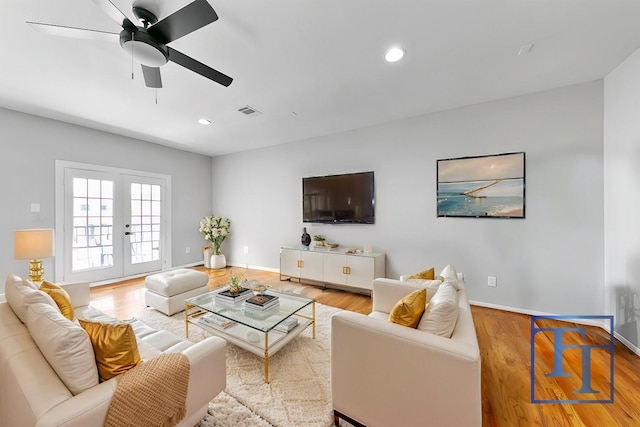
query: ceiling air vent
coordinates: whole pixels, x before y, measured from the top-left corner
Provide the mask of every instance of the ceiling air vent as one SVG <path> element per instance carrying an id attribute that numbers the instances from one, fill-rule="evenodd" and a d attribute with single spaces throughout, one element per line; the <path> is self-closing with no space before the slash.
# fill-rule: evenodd
<path id="1" fill-rule="evenodd" d="M 238 111 L 250 117 L 259 116 L 257 115 L 263 114 L 260 112 L 252 107 L 247 105 L 238 109 Z"/>

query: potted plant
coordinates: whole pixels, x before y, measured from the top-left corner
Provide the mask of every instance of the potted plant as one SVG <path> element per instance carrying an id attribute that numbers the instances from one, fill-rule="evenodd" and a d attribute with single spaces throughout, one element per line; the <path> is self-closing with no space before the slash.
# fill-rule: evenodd
<path id="1" fill-rule="evenodd" d="M 199 230 L 211 244 L 203 248 L 205 267 L 210 268 L 217 268 L 217 269 L 226 267 L 226 259 L 224 255 L 221 251 L 221 245 L 228 238 L 230 231 L 230 219 L 211 215 L 205 217 L 201 220 Z"/>
<path id="2" fill-rule="evenodd" d="M 313 238 L 314 242 L 314 246 L 319 247 L 320 247 L 324 246 L 325 238 L 323 235 L 314 235 Z"/>
<path id="3" fill-rule="evenodd" d="M 243 280 L 243 275 L 236 275 L 236 274 L 232 272 L 230 276 L 229 283 L 229 288 L 230 292 L 235 294 L 236 293 L 240 292 L 243 288 L 242 284 L 241 284 Z"/>

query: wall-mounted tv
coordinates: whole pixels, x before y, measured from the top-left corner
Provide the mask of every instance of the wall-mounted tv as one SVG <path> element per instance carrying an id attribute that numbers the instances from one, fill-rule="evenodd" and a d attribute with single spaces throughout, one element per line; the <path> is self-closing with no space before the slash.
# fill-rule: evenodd
<path id="1" fill-rule="evenodd" d="M 525 152 L 437 160 L 437 217 L 512 218 L 525 218 Z"/>
<path id="2" fill-rule="evenodd" d="M 314 223 L 348 223 L 375 224 L 374 175 L 374 171 L 324 176 L 304 177 L 302 181 L 303 199 L 303 222 Z"/>

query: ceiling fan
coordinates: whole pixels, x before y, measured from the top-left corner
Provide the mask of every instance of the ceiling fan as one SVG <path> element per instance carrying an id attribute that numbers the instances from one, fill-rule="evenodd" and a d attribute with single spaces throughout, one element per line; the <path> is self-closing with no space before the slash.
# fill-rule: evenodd
<path id="1" fill-rule="evenodd" d="M 134 3 L 132 10 L 142 25 L 136 25 L 109 0 L 93 0 L 106 14 L 123 27 L 120 34 L 96 30 L 27 21 L 28 24 L 48 33 L 63 36 L 113 41 L 118 41 L 124 50 L 131 53 L 133 57 L 141 63 L 146 87 L 157 88 L 162 88 L 160 71 L 159 67 L 171 61 L 222 85 L 228 87 L 234 79 L 166 45 L 217 20 L 218 16 L 207 0 L 196 0 L 174 13 L 159 21 L 157 17 L 146 8 Z"/>

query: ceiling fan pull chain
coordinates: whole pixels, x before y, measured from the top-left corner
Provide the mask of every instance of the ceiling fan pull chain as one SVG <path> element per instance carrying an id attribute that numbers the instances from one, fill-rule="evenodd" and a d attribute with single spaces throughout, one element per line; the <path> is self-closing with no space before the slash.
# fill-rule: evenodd
<path id="1" fill-rule="evenodd" d="M 155 103 L 157 106 L 158 102 L 157 95 L 158 91 L 157 90 L 157 86 L 155 89 Z"/>
<path id="2" fill-rule="evenodd" d="M 134 63 L 133 48 L 133 44 L 132 42 L 131 44 L 131 63 L 132 73 L 131 71 L 132 80 L 134 80 Z M 132 33 L 131 37 L 133 43 L 134 38 L 134 33 Z"/>

